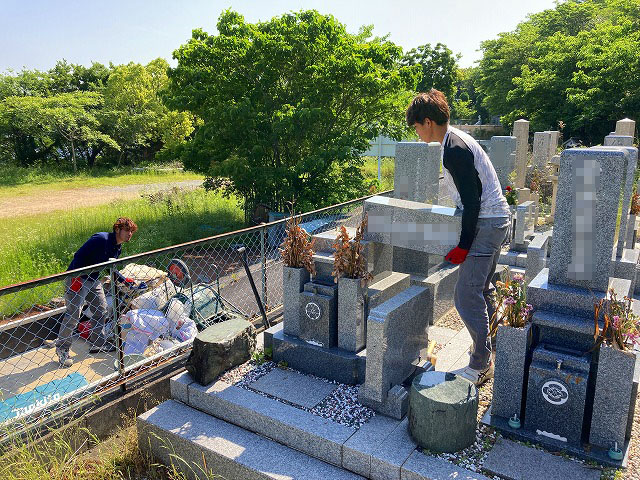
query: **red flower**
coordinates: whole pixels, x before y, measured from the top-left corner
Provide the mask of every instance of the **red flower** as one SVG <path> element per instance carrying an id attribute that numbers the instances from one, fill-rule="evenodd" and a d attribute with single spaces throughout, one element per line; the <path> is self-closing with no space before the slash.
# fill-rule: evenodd
<path id="1" fill-rule="evenodd" d="M 512 188 L 510 186 L 506 186 L 506 190 L 509 191 L 511 191 Z"/>

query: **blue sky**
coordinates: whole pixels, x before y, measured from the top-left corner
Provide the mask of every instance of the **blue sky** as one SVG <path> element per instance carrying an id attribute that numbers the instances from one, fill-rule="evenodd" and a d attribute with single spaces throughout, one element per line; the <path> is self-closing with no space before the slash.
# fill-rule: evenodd
<path id="1" fill-rule="evenodd" d="M 131 61 L 145 63 L 159 56 L 171 61 L 172 52 L 190 37 L 193 28 L 202 28 L 210 34 L 216 33 L 215 24 L 222 10 L 231 8 L 242 14 L 248 22 L 264 21 L 287 12 L 311 9 L 333 15 L 354 34 L 361 25 L 373 24 L 377 35 L 391 34 L 390 39 L 407 50 L 422 44 L 442 42 L 455 52 L 462 54 L 461 67 L 470 66 L 481 57 L 478 49 L 481 41 L 496 37 L 499 32 L 510 31 L 529 14 L 555 7 L 555 0 L 441 0 L 437 1 L 345 0 L 229 0 L 223 1 L 203 0 L 0 0 L 0 73 L 8 69 L 49 69 L 63 57 L 70 62 L 88 65 L 93 61 L 119 64 Z"/>

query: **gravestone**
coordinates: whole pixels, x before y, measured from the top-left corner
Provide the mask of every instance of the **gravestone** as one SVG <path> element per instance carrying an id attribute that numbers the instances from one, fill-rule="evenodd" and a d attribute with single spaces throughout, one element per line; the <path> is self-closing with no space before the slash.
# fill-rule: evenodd
<path id="1" fill-rule="evenodd" d="M 553 137 L 552 132 L 546 131 L 542 132 L 534 132 L 533 153 L 533 166 L 540 169 L 544 169 L 551 158 L 551 153 L 552 147 L 555 153 L 555 147 L 553 147 Z"/>
<path id="2" fill-rule="evenodd" d="M 615 133 L 617 135 L 628 136 L 635 137 L 635 121 L 628 118 L 626 118 L 616 122 L 616 126 Z"/>
<path id="3" fill-rule="evenodd" d="M 605 136 L 604 142 L 604 146 L 626 146 L 630 147 L 633 146 L 633 136 L 627 136 L 610 134 L 610 135 Z"/>
<path id="4" fill-rule="evenodd" d="M 611 212 L 617 212 L 622 184 L 629 153 L 621 150 L 569 149 L 562 152 L 560 163 L 560 175 L 558 183 L 557 209 L 564 213 L 555 220 L 552 247 L 552 259 L 549 269 L 549 281 L 553 283 L 578 286 L 599 291 L 607 291 L 611 267 L 611 254 L 616 231 L 616 215 Z"/>
<path id="5" fill-rule="evenodd" d="M 520 119 L 514 122 L 513 130 L 513 134 L 516 138 L 516 175 L 515 188 L 523 188 L 525 185 L 526 172 L 528 160 L 529 122 L 528 120 Z"/>
<path id="6" fill-rule="evenodd" d="M 439 142 L 426 143 L 422 142 L 399 142 L 396 147 L 396 152 L 394 176 L 394 198 L 429 204 L 437 203 L 439 190 L 439 176 L 442 159 L 442 148 Z M 428 253 L 420 253 L 401 247 L 393 247 L 393 271 L 414 274 L 427 274 L 430 264 L 430 259 Z"/>
<path id="7" fill-rule="evenodd" d="M 531 201 L 526 201 L 516 206 L 516 210 L 515 233 L 511 245 L 511 250 L 525 252 L 528 245 L 527 237 L 534 233 L 535 223 L 535 204 Z"/>
<path id="8" fill-rule="evenodd" d="M 394 177 L 394 197 L 401 199 L 431 204 L 436 203 L 438 198 L 439 180 L 439 173 L 442 160 L 442 146 L 437 142 L 426 143 L 422 142 L 399 142 L 396 146 L 396 151 Z"/>
<path id="9" fill-rule="evenodd" d="M 516 158 L 517 138 L 513 136 L 494 136 L 491 138 L 490 151 L 490 159 L 496 172 L 498 179 L 503 190 L 508 185 L 510 185 L 509 178 L 510 174 L 515 170 Z"/>
<path id="10" fill-rule="evenodd" d="M 337 310 L 337 285 L 323 285 L 312 282 L 308 282 L 304 287 L 304 291 L 300 294 L 300 308 L 299 319 L 300 329 L 299 338 L 311 344 L 328 348 L 337 346 L 338 331 Z"/>

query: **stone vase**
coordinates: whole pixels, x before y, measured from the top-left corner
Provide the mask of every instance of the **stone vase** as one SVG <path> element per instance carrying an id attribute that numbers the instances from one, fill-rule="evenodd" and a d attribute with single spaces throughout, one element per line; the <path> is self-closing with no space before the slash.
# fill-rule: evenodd
<path id="1" fill-rule="evenodd" d="M 515 236 L 516 224 L 516 217 L 517 205 L 509 205 L 509 207 L 511 214 L 511 225 L 509 242 L 510 244 L 513 240 Z"/>
<path id="2" fill-rule="evenodd" d="M 353 279 L 353 278 L 340 277 L 338 280 L 338 347 L 353 352 L 357 352 L 363 349 L 366 343 L 366 331 L 367 299 L 368 283 L 366 279 L 360 278 Z"/>
<path id="3" fill-rule="evenodd" d="M 284 333 L 290 335 L 298 337 L 300 334 L 300 294 L 304 289 L 304 285 L 310 281 L 310 274 L 306 269 L 284 266 L 283 269 L 283 327 Z"/>
<path id="4" fill-rule="evenodd" d="M 625 442 L 630 436 L 638 384 L 634 384 L 634 372 L 638 357 L 633 351 L 622 351 L 603 344 L 600 348 L 597 370 L 592 419 L 589 440 L 591 444 L 607 449 L 612 448 L 616 442 L 618 449 L 622 450 Z"/>
<path id="5" fill-rule="evenodd" d="M 531 322 L 523 327 L 517 328 L 499 324 L 496 341 L 495 370 L 493 388 L 493 398 L 491 410 L 491 414 L 510 419 L 515 414 L 522 420 L 522 404 L 525 393 L 524 388 L 526 384 L 525 374 L 527 357 L 531 348 L 532 340 Z"/>

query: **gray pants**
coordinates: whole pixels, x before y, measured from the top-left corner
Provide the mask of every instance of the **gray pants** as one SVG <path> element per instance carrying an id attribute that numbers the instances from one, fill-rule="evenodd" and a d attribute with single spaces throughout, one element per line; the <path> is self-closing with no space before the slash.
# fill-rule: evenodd
<path id="1" fill-rule="evenodd" d="M 459 276 L 456 284 L 454 298 L 455 306 L 473 341 L 469 366 L 474 369 L 479 370 L 486 368 L 490 362 L 491 350 L 491 341 L 489 337 L 489 321 L 495 310 L 495 288 L 492 282 L 500 252 L 501 246 L 505 238 L 509 224 L 509 218 L 479 218 L 476 230 L 476 235 L 466 259 L 459 267 Z"/>
<path id="2" fill-rule="evenodd" d="M 108 314 L 106 297 L 100 280 L 82 279 L 82 287 L 76 292 L 70 289 L 72 278 L 70 277 L 65 280 L 65 296 L 66 312 L 62 321 L 56 343 L 57 347 L 68 351 L 72 344 L 72 337 L 77 328 L 80 318 L 81 307 L 86 301 L 88 309 L 90 310 L 90 321 L 89 342 L 96 346 L 102 346 L 106 340 L 101 333 L 101 331 Z"/>

